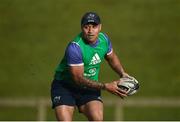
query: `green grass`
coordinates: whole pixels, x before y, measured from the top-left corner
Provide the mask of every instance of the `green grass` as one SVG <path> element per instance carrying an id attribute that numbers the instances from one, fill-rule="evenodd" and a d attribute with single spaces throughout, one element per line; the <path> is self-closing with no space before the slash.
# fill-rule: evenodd
<path id="1" fill-rule="evenodd" d="M 25 120 L 33 121 L 37 120 L 37 110 L 33 108 L 27 107 L 2 107 L 1 105 L 0 114 L 0 120 L 3 121 L 27 121 Z"/>
<path id="2" fill-rule="evenodd" d="M 85 0 L 87 1 L 79 0 L 74 1 L 66 0 L 0 0 L 0 83 L 0 97 L 37 97 L 42 96 L 49 97 L 50 93 L 50 85 L 53 78 L 55 68 L 64 54 L 65 47 L 70 40 L 80 32 L 80 17 L 87 11 L 95 11 L 101 15 L 103 27 L 102 26 L 102 31 L 107 33 L 111 39 L 115 52 L 118 54 L 125 69 L 129 74 L 134 76 L 140 81 L 140 89 L 138 93 L 135 97 L 179 97 L 180 75 L 179 76 L 180 69 L 179 64 L 180 66 L 180 22 L 180 0 L 135 0 L 120 1 L 116 0 Z M 118 77 L 104 62 L 101 67 L 100 80 L 104 82 L 108 82 L 117 79 Z M 103 92 L 103 96 L 113 96 L 106 92 Z"/>
<path id="3" fill-rule="evenodd" d="M 123 110 L 123 119 L 126 121 L 147 121 L 145 120 L 154 121 L 171 121 L 180 120 L 179 113 L 180 115 L 180 108 L 178 107 L 124 107 Z M 1 107 L 0 114 L 1 121 L 24 121 L 29 120 L 33 121 L 37 120 L 37 109 L 36 109 L 29 107 Z M 113 121 L 115 120 L 114 116 L 115 112 L 115 106 L 105 106 L 104 115 L 104 120 L 107 121 Z M 54 112 L 51 108 L 47 108 L 46 115 L 46 120 L 50 121 L 54 121 L 56 120 L 55 117 Z M 75 111 L 73 120 L 76 121 L 87 121 L 87 118 L 81 113 L 79 113 L 77 109 Z"/>
<path id="4" fill-rule="evenodd" d="M 152 121 L 175 121 L 180 120 L 179 114 L 180 116 L 180 108 L 178 107 L 171 107 L 173 108 L 169 107 L 128 107 L 124 109 L 124 120 L 129 121 L 143 121 L 147 120 Z"/>

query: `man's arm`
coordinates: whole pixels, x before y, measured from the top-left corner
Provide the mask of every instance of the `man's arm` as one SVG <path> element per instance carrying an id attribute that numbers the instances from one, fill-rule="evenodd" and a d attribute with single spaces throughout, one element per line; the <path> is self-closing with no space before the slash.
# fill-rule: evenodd
<path id="1" fill-rule="evenodd" d="M 106 59 L 108 63 L 115 72 L 121 77 L 128 77 L 129 75 L 125 72 L 121 63 L 119 59 L 113 50 L 112 53 L 108 55 L 105 56 L 105 60 Z"/>
<path id="2" fill-rule="evenodd" d="M 77 84 L 86 86 L 91 88 L 100 89 L 104 89 L 105 87 L 106 86 L 102 83 L 98 83 L 100 82 L 93 81 L 84 77 L 83 75 L 84 71 L 84 66 L 70 66 L 70 71 L 73 79 Z"/>
<path id="3" fill-rule="evenodd" d="M 122 98 L 127 96 L 125 92 L 120 90 L 117 86 L 117 81 L 114 81 L 109 83 L 105 83 L 105 84 L 94 81 L 91 80 L 86 78 L 83 76 L 84 70 L 84 66 L 70 66 L 70 70 L 73 80 L 78 84 L 79 84 L 92 88 L 100 90 L 103 89 L 108 91 L 112 93 L 121 97 Z"/>

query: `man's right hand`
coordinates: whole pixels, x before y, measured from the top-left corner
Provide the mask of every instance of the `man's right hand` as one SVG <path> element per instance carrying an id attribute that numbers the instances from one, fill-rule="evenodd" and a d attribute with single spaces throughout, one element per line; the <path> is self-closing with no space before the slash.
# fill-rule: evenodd
<path id="1" fill-rule="evenodd" d="M 127 97 L 127 93 L 126 92 L 122 90 L 117 86 L 118 82 L 122 82 L 120 81 L 112 81 L 114 82 L 106 83 L 105 84 L 105 90 L 106 90 L 111 93 L 119 96 L 123 99 L 125 97 Z"/>

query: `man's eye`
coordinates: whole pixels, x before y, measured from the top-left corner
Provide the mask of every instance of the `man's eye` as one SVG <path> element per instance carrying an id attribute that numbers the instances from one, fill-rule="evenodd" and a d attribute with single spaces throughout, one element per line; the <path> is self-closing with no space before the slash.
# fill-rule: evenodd
<path id="1" fill-rule="evenodd" d="M 93 25 L 93 28 L 97 28 L 97 25 Z"/>
<path id="2" fill-rule="evenodd" d="M 85 29 L 88 29 L 88 26 L 84 26 Z"/>

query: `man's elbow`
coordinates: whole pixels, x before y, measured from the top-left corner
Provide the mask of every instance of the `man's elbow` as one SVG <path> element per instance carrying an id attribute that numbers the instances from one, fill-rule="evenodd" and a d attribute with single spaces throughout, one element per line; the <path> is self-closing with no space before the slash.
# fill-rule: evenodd
<path id="1" fill-rule="evenodd" d="M 74 82 L 78 85 L 80 84 L 82 77 L 83 76 L 73 76 L 72 78 Z"/>

